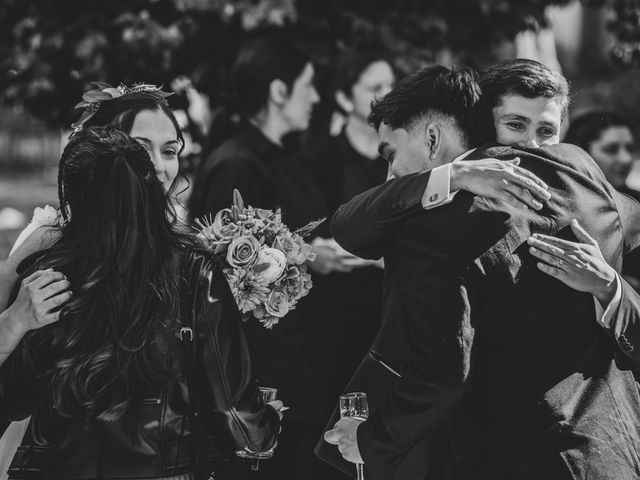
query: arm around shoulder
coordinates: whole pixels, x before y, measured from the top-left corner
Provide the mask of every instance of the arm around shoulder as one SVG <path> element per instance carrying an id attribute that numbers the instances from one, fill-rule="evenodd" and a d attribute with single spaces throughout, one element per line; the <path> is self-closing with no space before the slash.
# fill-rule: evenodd
<path id="1" fill-rule="evenodd" d="M 39 251 L 50 247 L 59 238 L 60 232 L 60 228 L 53 226 L 39 226 L 32 231 L 20 244 L 16 243 L 12 252 L 8 258 L 0 264 L 0 308 L 6 308 L 9 297 L 14 284 L 18 279 L 17 268 L 22 261 L 29 256 Z"/>
<path id="2" fill-rule="evenodd" d="M 343 248 L 359 257 L 369 259 L 377 259 L 382 257 L 389 242 L 395 235 L 405 219 L 422 208 L 422 201 L 431 173 L 427 171 L 415 174 L 408 175 L 399 179 L 393 179 L 358 195 L 348 202 L 340 206 L 331 220 L 331 230 L 334 238 Z"/>

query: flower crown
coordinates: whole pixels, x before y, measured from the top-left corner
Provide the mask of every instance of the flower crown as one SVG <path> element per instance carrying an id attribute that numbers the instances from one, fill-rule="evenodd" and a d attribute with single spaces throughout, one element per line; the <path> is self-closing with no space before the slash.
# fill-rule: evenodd
<path id="1" fill-rule="evenodd" d="M 122 83 L 115 88 L 104 82 L 92 82 L 95 88 L 84 93 L 82 99 L 74 108 L 83 108 L 84 110 L 79 120 L 72 124 L 73 134 L 82 130 L 83 126 L 100 108 L 103 102 L 113 100 L 124 96 L 141 93 L 153 96 L 160 100 L 162 100 L 174 94 L 170 92 L 161 91 L 162 86 L 158 87 L 154 85 L 137 83 L 130 87 Z"/>

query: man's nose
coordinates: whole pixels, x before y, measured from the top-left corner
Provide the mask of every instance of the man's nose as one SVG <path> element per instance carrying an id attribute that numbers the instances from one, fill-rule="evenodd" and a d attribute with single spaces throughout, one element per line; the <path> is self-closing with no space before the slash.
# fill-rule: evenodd
<path id="1" fill-rule="evenodd" d="M 527 138 L 526 138 L 518 142 L 518 146 L 522 148 L 538 148 L 540 144 L 535 136 Z"/>
<path id="2" fill-rule="evenodd" d="M 620 148 L 618 152 L 617 160 L 619 163 L 626 164 L 630 164 L 633 162 L 633 158 L 629 150 L 625 148 Z"/>
<path id="3" fill-rule="evenodd" d="M 312 96 L 311 103 L 314 104 L 319 102 L 320 101 L 320 97 L 315 87 L 313 87 L 312 90 Z"/>
<path id="4" fill-rule="evenodd" d="M 392 86 L 385 86 L 381 88 L 380 89 L 377 95 L 378 98 L 381 98 L 385 96 L 392 90 Z"/>

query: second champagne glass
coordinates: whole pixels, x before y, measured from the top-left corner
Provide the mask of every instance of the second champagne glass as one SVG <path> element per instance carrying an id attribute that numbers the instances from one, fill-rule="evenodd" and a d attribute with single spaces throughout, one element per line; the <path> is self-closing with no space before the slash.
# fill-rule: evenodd
<path id="1" fill-rule="evenodd" d="M 367 396 L 365 392 L 350 392 L 340 396 L 340 417 L 349 417 L 364 420 L 368 417 L 369 411 Z M 364 480 L 363 464 L 356 464 L 357 480 Z"/>

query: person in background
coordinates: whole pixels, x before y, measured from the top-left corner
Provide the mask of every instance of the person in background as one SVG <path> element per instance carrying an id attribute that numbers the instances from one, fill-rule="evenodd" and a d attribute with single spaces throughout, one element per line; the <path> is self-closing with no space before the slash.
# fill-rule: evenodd
<path id="1" fill-rule="evenodd" d="M 0 361 L 0 415 L 13 420 L 32 415 L 30 426 L 11 464 L 8 478 L 24 478 L 25 473 L 46 478 L 157 478 L 179 480 L 240 477 L 224 474 L 236 450 L 266 451 L 276 446 L 281 402 L 264 405 L 251 372 L 239 312 L 222 271 L 222 262 L 174 228 L 175 216 L 145 144 L 112 127 L 91 127 L 75 133 L 61 156 L 59 172 L 59 197 L 63 221 L 53 244 L 24 260 L 19 267 L 20 279 L 13 288 L 28 285 L 30 290 L 74 291 L 55 303 L 34 322 L 15 321 L 13 316 L 0 323 L 2 347 Z"/>
<path id="2" fill-rule="evenodd" d="M 620 115 L 613 112 L 601 111 L 591 111 L 572 120 L 564 140 L 565 143 L 571 143 L 580 147 L 587 151 L 600 167 L 608 181 L 619 191 L 640 201 L 640 191 L 629 188 L 627 184 L 627 179 L 633 165 L 633 154 L 636 149 L 632 126 L 630 122 Z M 640 252 L 633 252 L 624 257 L 622 273 L 625 279 L 636 291 L 640 291 Z"/>
<path id="3" fill-rule="evenodd" d="M 378 134 L 367 122 L 373 100 L 384 95 L 390 91 L 395 81 L 395 76 L 391 63 L 378 53 L 363 53 L 351 51 L 342 54 L 335 63 L 331 96 L 338 111 L 337 118 L 344 119 L 341 130 L 335 135 L 327 134 L 314 143 L 305 153 L 310 171 L 321 190 L 331 215 L 336 211 L 338 207 L 360 193 L 384 182 L 387 176 L 388 163 L 378 154 Z M 328 312 L 339 325 L 335 340 L 336 350 L 332 384 L 333 400 L 339 395 L 375 337 L 380 324 L 383 274 L 382 263 L 367 261 L 353 257 L 327 272 L 330 282 L 330 296 L 326 299 Z M 332 238 L 316 240 L 314 247 L 330 249 L 346 254 Z"/>
<path id="4" fill-rule="evenodd" d="M 640 200 L 640 192 L 629 188 L 626 182 L 633 165 L 633 154 L 637 148 L 634 137 L 631 123 L 622 116 L 613 112 L 601 111 L 592 111 L 572 119 L 563 142 L 576 145 L 587 151 L 600 167 L 608 181 L 619 191 Z"/>
<path id="5" fill-rule="evenodd" d="M 246 205 L 269 209 L 281 209 L 284 221 L 292 231 L 312 221 L 326 217 L 328 212 L 322 195 L 305 168 L 293 135 L 308 129 L 314 105 L 320 100 L 314 85 L 314 68 L 309 56 L 289 41 L 277 36 L 255 38 L 245 44 L 238 55 L 231 73 L 231 81 L 235 91 L 229 105 L 215 116 L 209 132 L 212 152 L 199 166 L 194 176 L 193 188 L 189 203 L 190 216 L 195 219 L 231 206 L 233 190 L 238 188 Z M 261 385 L 278 388 L 278 397 L 291 408 L 285 420 L 276 455 L 268 461 L 261 462 L 257 478 L 312 479 L 317 462 L 312 453 L 314 438 L 321 430 L 328 396 L 333 354 L 334 322 L 325 316 L 322 302 L 327 302 L 327 281 L 317 273 L 331 268 L 341 258 L 332 250 L 318 252 L 317 259 L 310 265 L 314 284 L 310 293 L 273 329 L 267 330 L 253 317 L 244 324 L 255 369 Z"/>

